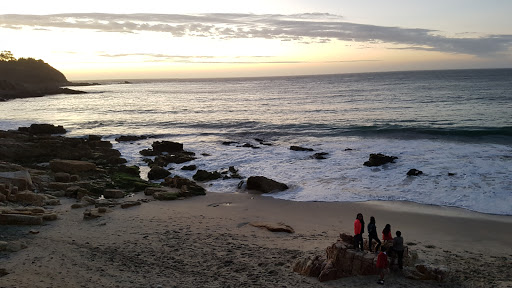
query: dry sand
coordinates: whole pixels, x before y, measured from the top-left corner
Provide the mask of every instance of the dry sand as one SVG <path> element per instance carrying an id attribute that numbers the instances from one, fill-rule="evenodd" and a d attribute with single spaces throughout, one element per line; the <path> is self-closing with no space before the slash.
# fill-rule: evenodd
<path id="1" fill-rule="evenodd" d="M 184 200 L 167 202 L 153 201 L 127 209 L 115 208 L 100 219 L 83 220 L 83 209 L 72 210 L 70 200 L 55 208 L 60 214 L 60 219 L 41 227 L 0 226 L 0 241 L 24 242 L 29 248 L 0 256 L 0 267 L 11 273 L 0 278 L 0 287 L 295 287 L 380 287 L 376 282 L 378 276 L 357 276 L 321 283 L 315 278 L 301 276 L 292 271 L 292 265 L 298 259 L 307 255 L 324 255 L 325 248 L 335 242 L 340 232 L 351 233 L 355 215 L 360 211 L 368 222 L 370 216 L 376 216 L 379 231 L 387 223 L 392 224 L 392 231 L 401 230 L 405 241 L 412 251 L 417 251 L 420 261 L 447 268 L 450 272 L 447 282 L 420 281 L 407 279 L 399 272 L 392 272 L 386 279 L 386 287 L 512 287 L 512 217 L 486 215 L 458 209 L 394 202 L 341 203 L 301 202 L 284 201 L 257 195 L 210 193 L 206 195 Z M 292 226 L 296 233 L 272 232 L 251 226 L 250 222 L 283 223 Z M 39 234 L 29 234 L 30 229 L 37 229 Z M 145 198 L 143 194 L 133 198 Z"/>

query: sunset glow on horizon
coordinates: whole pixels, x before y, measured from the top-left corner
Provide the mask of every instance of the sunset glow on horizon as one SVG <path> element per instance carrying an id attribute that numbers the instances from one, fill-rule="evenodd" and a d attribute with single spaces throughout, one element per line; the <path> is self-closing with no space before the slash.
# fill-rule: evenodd
<path id="1" fill-rule="evenodd" d="M 11 51 L 15 57 L 30 57 L 42 59 L 65 74 L 69 80 L 110 79 L 235 77 L 297 75 L 406 70 L 485 68 L 512 68 L 512 24 L 507 11 L 512 11 L 512 2 L 498 1 L 452 1 L 448 4 L 441 1 L 389 1 L 385 4 L 375 1 L 317 1 L 257 1 L 251 4 L 234 1 L 188 1 L 184 3 L 169 3 L 175 1 L 145 1 L 144 7 L 126 2 L 89 1 L 85 7 L 64 1 L 48 1 L 22 0 L 1 9 L 0 20 L 1 50 Z"/>

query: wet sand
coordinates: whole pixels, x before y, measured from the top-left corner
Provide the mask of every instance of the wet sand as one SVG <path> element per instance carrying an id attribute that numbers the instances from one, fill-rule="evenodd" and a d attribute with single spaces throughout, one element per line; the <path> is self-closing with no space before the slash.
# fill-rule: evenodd
<path id="1" fill-rule="evenodd" d="M 325 248 L 335 242 L 340 232 L 351 233 L 355 215 L 359 212 L 364 214 L 366 223 L 372 215 L 377 219 L 377 227 L 380 231 L 387 223 L 391 224 L 393 233 L 399 229 L 410 250 L 418 253 L 419 261 L 448 269 L 449 275 L 444 283 L 406 279 L 400 272 L 392 272 L 386 279 L 386 287 L 512 287 L 512 217 L 480 214 L 460 209 L 396 202 L 335 203 L 313 202 L 294 202 L 274 199 L 260 195 L 208 193 L 207 195 L 176 201 L 152 201 L 129 209 L 114 208 L 102 218 L 83 220 L 83 209 L 70 209 L 73 200 L 63 200 L 61 205 L 53 208 L 59 212 L 59 219 L 39 227 L 0 227 L 0 241 L 12 241 L 26 244 L 28 248 L 15 252 L 1 255 L 0 264 L 9 274 L 0 278 L 0 287 L 377 287 L 377 276 L 357 276 L 321 283 L 315 278 L 302 276 L 292 271 L 295 260 L 308 255 L 324 255 Z M 283 223 L 292 227 L 296 233 L 274 232 L 251 226 L 249 222 Z M 142 193 L 133 198 L 146 198 Z M 39 234 L 28 233 L 35 229 Z"/>

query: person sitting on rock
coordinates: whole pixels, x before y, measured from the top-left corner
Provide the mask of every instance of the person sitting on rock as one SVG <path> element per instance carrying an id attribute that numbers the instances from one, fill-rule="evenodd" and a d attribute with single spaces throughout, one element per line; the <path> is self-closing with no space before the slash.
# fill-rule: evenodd
<path id="1" fill-rule="evenodd" d="M 401 231 L 396 231 L 396 236 L 393 240 L 392 250 L 396 253 L 398 259 L 398 263 L 399 269 L 403 269 L 403 260 L 404 250 L 403 239 L 401 236 Z"/>
<path id="2" fill-rule="evenodd" d="M 376 222 L 374 217 L 372 215 L 370 218 L 370 222 L 368 225 L 368 230 L 369 242 L 368 240 L 369 251 L 372 252 L 372 240 L 375 240 L 377 243 L 377 245 L 375 249 L 375 252 L 379 253 L 377 252 L 380 250 L 381 242 L 378 237 L 377 234 Z"/>
<path id="3" fill-rule="evenodd" d="M 354 249 L 359 250 L 359 246 L 362 252 L 364 249 L 363 235 L 364 231 L 364 222 L 362 213 L 358 213 L 354 222 Z"/>
<path id="4" fill-rule="evenodd" d="M 383 241 L 389 241 L 393 240 L 393 238 L 391 232 L 391 226 L 390 224 L 386 224 L 386 225 L 382 232 L 382 237 Z"/>
<path id="5" fill-rule="evenodd" d="M 379 281 L 376 283 L 380 284 L 384 284 L 384 279 L 385 273 L 386 273 L 389 266 L 388 257 L 386 251 L 386 247 L 384 246 L 382 246 L 381 251 L 378 256 L 377 259 L 376 267 L 377 267 L 380 277 Z"/>

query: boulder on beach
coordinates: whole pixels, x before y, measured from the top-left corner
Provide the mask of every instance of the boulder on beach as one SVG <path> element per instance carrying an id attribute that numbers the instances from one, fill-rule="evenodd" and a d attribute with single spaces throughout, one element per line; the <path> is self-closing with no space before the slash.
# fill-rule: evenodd
<path id="1" fill-rule="evenodd" d="M 247 183 L 247 189 L 249 190 L 253 190 L 258 191 L 262 193 L 269 193 L 277 191 L 283 191 L 289 188 L 288 187 L 287 185 L 265 177 L 263 176 L 252 176 L 248 178 Z"/>

